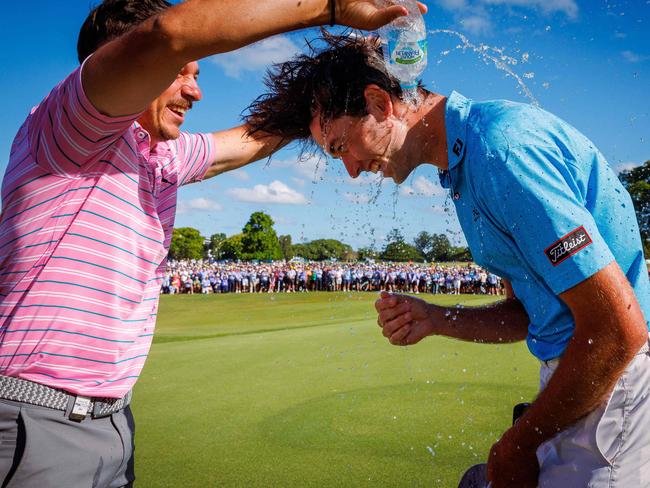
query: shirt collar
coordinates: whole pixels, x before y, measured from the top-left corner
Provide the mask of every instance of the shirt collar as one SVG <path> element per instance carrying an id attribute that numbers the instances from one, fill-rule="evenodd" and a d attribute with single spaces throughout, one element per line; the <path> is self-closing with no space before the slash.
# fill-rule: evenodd
<path id="1" fill-rule="evenodd" d="M 150 136 L 148 132 L 136 121 L 133 126 L 133 132 L 138 151 L 143 154 L 146 159 L 148 159 L 150 154 Z"/>
<path id="2" fill-rule="evenodd" d="M 448 152 L 448 170 L 444 170 L 440 171 L 440 177 L 441 183 L 445 188 L 449 188 L 450 180 L 449 172 L 461 163 L 464 157 L 466 148 L 467 121 L 470 111 L 472 102 L 454 90 L 447 99 L 445 110 L 445 123 Z"/>
<path id="3" fill-rule="evenodd" d="M 178 172 L 174 165 L 170 163 L 173 155 L 168 141 L 163 141 L 156 144 L 150 148 L 150 134 L 136 121 L 133 126 L 133 135 L 135 139 L 138 151 L 144 158 L 146 167 L 156 175 L 156 178 L 160 177 L 163 183 L 172 184 L 176 183 L 178 179 Z"/>
<path id="4" fill-rule="evenodd" d="M 448 156 L 448 169 L 451 170 L 461 162 L 465 154 L 466 142 L 466 134 L 467 132 L 466 125 L 471 106 L 471 101 L 455 91 L 447 98 L 445 117 L 445 124 L 447 136 Z"/>
<path id="5" fill-rule="evenodd" d="M 157 154 L 159 156 L 168 156 L 170 152 L 167 141 L 160 142 L 151 147 L 151 138 L 149 133 L 136 121 L 133 126 L 134 134 L 139 153 L 140 152 L 148 161 L 153 154 Z"/>

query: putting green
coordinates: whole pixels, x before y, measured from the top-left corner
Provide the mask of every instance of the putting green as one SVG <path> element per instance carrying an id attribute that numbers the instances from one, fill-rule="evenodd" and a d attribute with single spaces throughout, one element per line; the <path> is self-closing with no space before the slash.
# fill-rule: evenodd
<path id="1" fill-rule="evenodd" d="M 255 295 L 162 296 L 155 344 L 135 391 L 133 407 L 136 418 L 136 471 L 138 487 L 221 487 L 430 486 L 455 487 L 464 469 L 485 459 L 489 447 L 510 423 L 512 405 L 533 398 L 537 388 L 537 365 L 523 345 L 480 345 L 433 337 L 407 349 L 391 346 L 378 331 L 373 305 L 374 293 L 313 293 L 309 294 Z M 478 305 L 489 301 L 488 297 L 460 296 L 428 297 L 437 303 Z"/>

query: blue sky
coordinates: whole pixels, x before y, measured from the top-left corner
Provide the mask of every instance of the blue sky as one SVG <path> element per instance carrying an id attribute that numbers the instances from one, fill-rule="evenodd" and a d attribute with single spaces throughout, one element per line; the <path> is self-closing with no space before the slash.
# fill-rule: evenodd
<path id="1" fill-rule="evenodd" d="M 564 118 L 591 138 L 616 169 L 635 166 L 650 158 L 650 35 L 650 0 L 428 0 L 429 12 L 425 17 L 428 30 L 458 31 L 472 46 L 464 46 L 460 38 L 447 32 L 429 34 L 429 64 L 422 78 L 428 89 L 447 95 L 454 89 L 475 100 L 502 98 L 519 101 L 531 101 L 526 91 L 544 108 Z M 398 226 L 409 240 L 422 230 L 450 233 L 459 244 L 463 241 L 450 203 L 439 186 L 433 167 L 420 168 L 400 187 L 372 176 L 351 180 L 340 162 L 315 158 L 297 161 L 298 149 L 289 146 L 269 161 L 261 161 L 238 171 L 183 188 L 180 194 L 176 225 L 197 227 L 206 236 L 219 231 L 230 235 L 239 232 L 252 212 L 263 209 L 275 219 L 277 233 L 292 235 L 294 242 L 333 237 L 357 247 L 374 243 L 381 247 L 388 230 Z M 4 4 L 0 37 L 3 73 L 0 79 L 0 89 L 5 95 L 5 115 L 0 120 L 0 171 L 4 173 L 13 137 L 27 114 L 52 87 L 76 67 L 76 36 L 94 0 L 37 1 Z M 184 129 L 191 131 L 212 131 L 238 125 L 241 111 L 263 90 L 262 77 L 267 64 L 284 60 L 304 48 L 304 42 L 318 34 L 312 30 L 280 36 L 242 50 L 202 60 L 200 83 L 205 97 L 190 113 Z M 496 66 L 494 60 L 507 67 L 510 74 Z"/>

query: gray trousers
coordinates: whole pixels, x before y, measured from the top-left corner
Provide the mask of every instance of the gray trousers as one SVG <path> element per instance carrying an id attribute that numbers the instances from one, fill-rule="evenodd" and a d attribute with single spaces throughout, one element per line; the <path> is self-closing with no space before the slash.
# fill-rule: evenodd
<path id="1" fill-rule="evenodd" d="M 564 431 L 542 444 L 536 452 L 540 466 L 539 488 L 650 488 L 650 353 L 646 352 L 635 357 L 616 384 L 608 400 L 599 407 Z M 559 363 L 556 359 L 541 366 L 541 386 L 543 390 Z"/>
<path id="2" fill-rule="evenodd" d="M 133 464 L 134 446 L 133 442 L 134 428 L 133 417 L 129 407 L 107 417 L 96 419 L 88 417 L 80 422 L 69 420 L 63 411 L 0 399 L 0 488 L 109 488 L 130 487 L 134 479 Z"/>

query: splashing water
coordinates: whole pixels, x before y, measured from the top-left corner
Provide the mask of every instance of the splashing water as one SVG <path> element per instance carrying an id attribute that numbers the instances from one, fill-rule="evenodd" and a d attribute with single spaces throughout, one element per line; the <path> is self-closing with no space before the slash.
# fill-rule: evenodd
<path id="1" fill-rule="evenodd" d="M 382 186 L 384 179 L 383 173 L 380 176 L 370 183 L 370 193 L 369 204 L 375 204 L 382 192 Z"/>
<path id="2" fill-rule="evenodd" d="M 462 33 L 448 29 L 433 29 L 428 31 L 429 36 L 448 35 L 460 41 L 454 48 L 440 52 L 440 56 L 446 56 L 455 49 L 474 52 L 480 60 L 489 66 L 493 66 L 515 81 L 519 92 L 534 105 L 539 106 L 539 102 L 528 87 L 526 81 L 534 78 L 534 73 L 529 71 L 519 74 L 515 72 L 515 67 L 529 62 L 530 54 L 524 51 L 519 60 L 508 54 L 504 48 L 493 47 L 482 43 L 475 44 Z M 342 234 L 359 236 L 367 233 L 372 239 L 372 247 L 376 245 L 375 227 L 367 222 L 375 220 L 370 216 L 371 208 L 381 204 L 383 189 L 384 176 L 380 173 L 373 178 L 369 177 L 363 182 L 367 190 L 360 193 L 354 192 L 339 193 L 336 189 L 336 202 L 352 202 L 353 206 L 347 206 L 347 215 L 342 222 L 336 220 L 333 213 L 330 215 L 332 228 L 340 230 Z M 316 185 L 324 180 L 327 172 L 331 176 L 332 171 L 340 176 L 342 182 L 348 178 L 341 162 L 329 156 L 327 148 L 323 148 L 324 153 L 315 165 L 312 179 L 310 202 L 314 199 Z M 462 232 L 454 227 L 451 222 L 454 218 L 454 206 L 449 194 L 442 205 L 446 233 L 460 243 Z M 392 219 L 398 226 L 400 219 L 397 207 L 400 191 L 396 184 L 388 199 L 386 211 L 387 217 L 392 214 Z M 406 101 L 410 101 L 410 110 L 417 110 L 418 100 L 413 100 L 403 97 Z M 348 114 L 349 92 L 344 98 L 344 114 Z M 344 141 L 349 135 L 345 130 L 341 137 Z"/>
<path id="3" fill-rule="evenodd" d="M 403 89 L 401 97 L 402 101 L 409 104 L 415 109 L 419 108 L 424 98 L 417 87 L 412 89 Z"/>
<path id="4" fill-rule="evenodd" d="M 503 71 L 517 82 L 519 88 L 534 106 L 539 106 L 539 103 L 521 77 L 510 68 L 518 63 L 517 59 L 504 54 L 504 49 L 496 48 L 482 43 L 477 46 L 468 40 L 466 36 L 456 31 L 445 29 L 434 29 L 427 32 L 432 35 L 439 34 L 445 34 L 457 37 L 462 43 L 456 47 L 465 51 L 469 49 L 474 52 L 487 64 L 492 64 L 499 70 Z M 533 78 L 534 73 L 527 73 L 523 76 L 528 79 Z M 528 54 L 524 54 L 524 60 L 528 60 Z M 448 51 L 442 54 L 448 54 Z"/>
<path id="5" fill-rule="evenodd" d="M 393 213 L 393 220 L 397 220 L 397 208 L 399 189 L 399 185 L 395 185 L 394 188 L 392 198 L 393 196 L 393 203 L 392 207 Z"/>
<path id="6" fill-rule="evenodd" d="M 460 42 L 456 47 L 464 52 L 468 50 L 477 54 L 479 59 L 487 65 L 492 66 L 501 71 L 516 82 L 518 91 L 534 105 L 539 106 L 539 103 L 525 82 L 534 78 L 534 74 L 531 70 L 518 75 L 515 71 L 515 66 L 529 62 L 530 54 L 526 52 L 522 54 L 520 60 L 507 54 L 504 48 L 493 47 L 482 43 L 476 45 L 461 33 L 448 29 L 436 29 L 427 31 L 429 35 L 447 35 L 457 38 Z M 368 181 L 366 195 L 358 195 L 356 201 L 348 196 L 347 200 L 357 203 L 354 207 L 359 219 L 370 218 L 370 207 L 381 203 L 384 183 L 383 173 Z M 448 196 L 443 206 L 447 234 L 455 237 L 457 242 L 462 242 L 461 232 L 450 223 L 454 216 L 454 207 Z M 390 193 L 391 197 L 387 212 L 398 225 L 398 214 L 399 186 L 395 185 L 394 189 Z M 416 90 L 416 94 L 405 92 L 402 98 L 405 102 L 409 102 L 409 109 L 417 111 L 421 96 Z M 371 225 L 361 224 L 352 224 L 357 236 L 361 227 L 373 229 Z M 349 95 L 344 100 L 345 108 L 343 113 L 347 114 Z M 327 157 L 327 164 L 333 162 L 335 166 L 338 162 Z M 440 53 L 444 56 L 448 55 L 452 50 L 448 50 Z M 338 223 L 333 222 L 333 228 L 338 227 Z M 348 134 L 343 134 L 344 139 Z M 365 206 L 365 211 L 360 208 Z M 372 232 L 374 238 L 374 228 Z"/>

